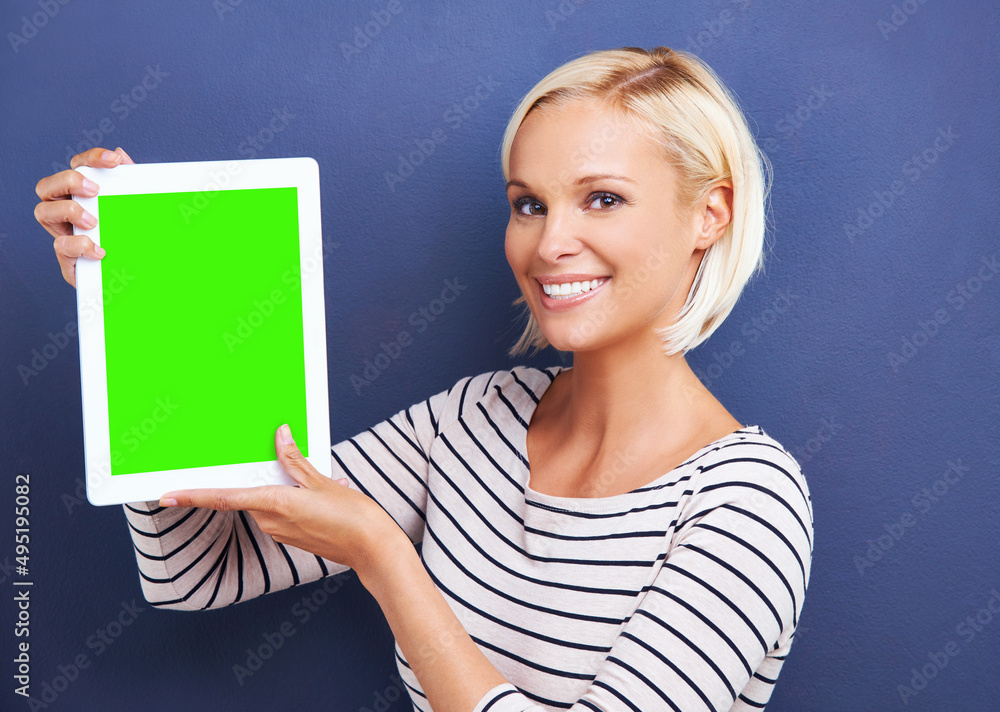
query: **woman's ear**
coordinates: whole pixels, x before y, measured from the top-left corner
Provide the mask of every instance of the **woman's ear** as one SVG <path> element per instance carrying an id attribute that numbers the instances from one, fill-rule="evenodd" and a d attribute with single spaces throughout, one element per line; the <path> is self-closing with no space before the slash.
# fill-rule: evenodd
<path id="1" fill-rule="evenodd" d="M 696 205 L 696 211 L 699 228 L 695 245 L 696 249 L 706 250 L 719 239 L 723 236 L 732 220 L 733 200 L 733 190 L 731 181 L 721 181 L 708 190 Z"/>

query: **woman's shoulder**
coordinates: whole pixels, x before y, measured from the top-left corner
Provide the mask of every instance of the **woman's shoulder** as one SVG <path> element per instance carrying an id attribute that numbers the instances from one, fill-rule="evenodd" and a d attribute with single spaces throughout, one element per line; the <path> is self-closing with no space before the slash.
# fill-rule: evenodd
<path id="1" fill-rule="evenodd" d="M 705 448 L 699 455 L 705 454 L 713 456 L 708 459 L 717 465 L 727 461 L 740 462 L 766 461 L 801 474 L 801 469 L 796 460 L 779 441 L 767 434 L 760 425 L 748 425 L 726 435 Z"/>
<path id="2" fill-rule="evenodd" d="M 480 405 L 489 412 L 499 409 L 507 411 L 513 416 L 527 421 L 542 395 L 563 368 L 553 367 L 542 369 L 517 365 L 511 369 L 486 372 L 473 376 L 464 377 L 446 391 L 442 392 L 430 399 L 431 408 L 436 412 L 440 430 L 455 421 L 471 409 L 476 410 Z"/>
<path id="3" fill-rule="evenodd" d="M 696 453 L 685 465 L 693 469 L 692 482 L 695 492 L 732 495 L 739 492 L 739 498 L 755 502 L 760 509 L 766 505 L 788 508 L 801 515 L 802 519 L 811 523 L 812 508 L 810 494 L 804 473 L 796 460 L 780 442 L 766 433 L 760 425 L 750 425 L 729 434 Z"/>

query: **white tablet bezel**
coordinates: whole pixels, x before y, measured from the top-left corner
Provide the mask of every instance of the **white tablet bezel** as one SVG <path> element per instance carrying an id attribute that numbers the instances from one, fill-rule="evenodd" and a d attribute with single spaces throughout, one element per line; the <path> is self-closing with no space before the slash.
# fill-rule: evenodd
<path id="1" fill-rule="evenodd" d="M 292 187 L 297 188 L 307 425 L 310 463 L 323 475 L 331 477 L 330 440 L 323 257 L 318 163 L 311 158 L 245 160 L 123 165 L 111 169 L 77 168 L 79 172 L 100 185 L 100 196 Z M 111 476 L 111 447 L 109 425 L 101 261 L 80 258 L 76 268 L 87 496 L 92 504 L 103 505 L 156 500 L 167 491 L 192 488 L 243 487 L 276 484 L 295 484 L 275 460 Z M 100 246 L 100 218 L 98 198 L 73 197 L 99 221 L 93 230 L 74 230 L 74 234 L 85 234 Z"/>

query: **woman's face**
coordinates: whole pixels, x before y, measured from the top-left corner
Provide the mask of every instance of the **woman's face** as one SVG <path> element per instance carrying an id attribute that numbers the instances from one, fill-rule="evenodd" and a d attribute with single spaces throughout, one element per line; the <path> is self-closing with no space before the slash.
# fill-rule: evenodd
<path id="1" fill-rule="evenodd" d="M 592 101 L 578 100 L 564 106 L 536 109 L 522 122 L 511 149 L 507 192 L 512 211 L 506 234 L 506 255 L 528 305 L 550 343 L 559 350 L 586 351 L 631 341 L 661 343 L 654 330 L 670 325 L 683 305 L 704 250 L 726 229 L 718 224 L 719 210 L 707 210 L 709 202 L 730 196 L 723 186 L 690 211 L 682 211 L 677 204 L 677 174 L 665 159 L 663 150 L 621 118 L 599 109 Z M 725 205 L 725 224 L 730 219 Z"/>

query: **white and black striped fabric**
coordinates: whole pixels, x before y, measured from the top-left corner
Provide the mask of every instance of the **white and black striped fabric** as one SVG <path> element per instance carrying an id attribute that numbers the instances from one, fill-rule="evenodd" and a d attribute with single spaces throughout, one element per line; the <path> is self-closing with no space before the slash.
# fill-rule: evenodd
<path id="1" fill-rule="evenodd" d="M 537 402 L 559 371 L 519 368 L 472 377 L 333 448 L 334 472 L 379 502 L 420 548 L 426 568 L 470 635 L 509 682 L 489 692 L 474 712 L 561 710 L 690 712 L 763 709 L 793 639 L 809 576 L 812 546 L 812 512 L 807 486 L 796 461 L 759 427 L 745 427 L 697 451 L 684 463 L 647 485 L 626 494 L 601 498 L 560 498 L 530 490 L 526 430 Z M 155 606 L 192 609 L 217 607 L 342 571 L 345 567 L 271 540 L 246 513 L 158 507 L 153 503 L 126 505 L 145 596 Z M 417 710 L 432 709 L 397 646 L 400 672 Z"/>

